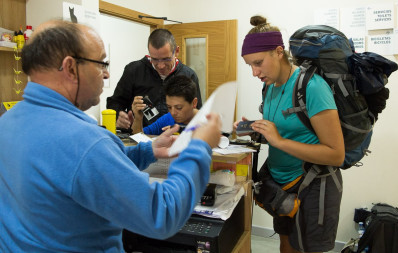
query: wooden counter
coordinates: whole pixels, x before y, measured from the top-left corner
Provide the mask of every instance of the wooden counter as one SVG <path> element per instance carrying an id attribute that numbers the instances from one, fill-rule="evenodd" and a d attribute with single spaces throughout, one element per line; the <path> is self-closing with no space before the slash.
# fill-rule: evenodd
<path id="1" fill-rule="evenodd" d="M 251 253 L 251 238 L 252 216 L 252 185 L 251 181 L 252 175 L 251 176 L 252 165 L 251 163 L 253 159 L 248 159 L 247 160 L 248 156 L 252 156 L 252 153 L 244 153 L 224 155 L 218 154 L 220 153 L 213 152 L 212 157 L 213 161 L 216 161 L 217 163 L 224 162 L 230 166 L 232 164 L 237 164 L 244 159 L 251 162 L 248 165 L 248 170 L 244 185 L 245 189 L 245 193 L 243 197 L 243 208 L 239 209 L 238 211 L 243 223 L 244 230 L 242 234 L 237 242 L 230 242 L 235 244 L 232 253 Z M 123 141 L 126 146 L 136 145 L 135 141 L 128 139 L 124 139 Z"/>

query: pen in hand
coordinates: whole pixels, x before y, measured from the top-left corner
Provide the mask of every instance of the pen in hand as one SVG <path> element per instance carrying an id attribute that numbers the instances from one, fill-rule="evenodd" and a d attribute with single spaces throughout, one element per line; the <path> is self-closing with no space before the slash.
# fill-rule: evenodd
<path id="1" fill-rule="evenodd" d="M 184 131 L 189 132 L 189 131 L 193 131 L 200 127 L 202 125 L 199 124 L 197 124 L 195 125 L 185 129 Z"/>

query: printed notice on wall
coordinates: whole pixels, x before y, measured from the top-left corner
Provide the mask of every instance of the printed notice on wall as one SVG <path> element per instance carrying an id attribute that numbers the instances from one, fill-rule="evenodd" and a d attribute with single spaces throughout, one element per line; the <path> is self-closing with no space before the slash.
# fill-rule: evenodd
<path id="1" fill-rule="evenodd" d="M 340 19 L 341 21 L 340 26 L 340 30 L 349 38 L 355 35 L 365 35 L 366 31 L 366 8 L 364 7 L 359 7 L 357 8 L 341 8 L 340 11 Z"/>
<path id="2" fill-rule="evenodd" d="M 93 28 L 99 33 L 100 33 L 99 11 L 89 10 L 84 8 L 80 5 L 73 4 L 68 2 L 63 2 L 63 20 L 69 21 L 74 23 L 78 23 L 87 25 Z"/>
<path id="3" fill-rule="evenodd" d="M 314 24 L 317 25 L 326 25 L 339 29 L 340 24 L 339 21 L 339 9 L 335 8 L 331 8 L 333 9 L 318 9 L 314 11 Z"/>
<path id="4" fill-rule="evenodd" d="M 386 34 L 382 35 L 368 36 L 368 42 L 367 47 L 368 51 L 377 53 L 381 55 L 392 55 L 394 54 L 394 50 L 397 46 L 395 35 L 391 34 Z"/>
<path id="5" fill-rule="evenodd" d="M 351 38 L 354 44 L 355 52 L 360 53 L 365 52 L 366 50 L 366 46 L 365 41 L 366 43 L 366 37 L 364 36 L 359 36 L 357 37 L 353 36 Z"/>
<path id="6" fill-rule="evenodd" d="M 366 29 L 369 30 L 387 29 L 391 29 L 394 28 L 394 5 L 392 4 L 381 4 L 379 5 L 371 5 L 367 6 L 366 11 Z"/>

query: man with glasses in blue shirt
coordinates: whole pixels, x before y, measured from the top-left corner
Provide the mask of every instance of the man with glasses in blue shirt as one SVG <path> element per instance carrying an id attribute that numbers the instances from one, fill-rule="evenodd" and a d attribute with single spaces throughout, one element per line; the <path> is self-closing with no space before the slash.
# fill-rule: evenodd
<path id="1" fill-rule="evenodd" d="M 125 67 L 124 72 L 116 87 L 113 95 L 107 98 L 107 109 L 114 109 L 117 113 L 117 126 L 118 128 L 131 130 L 133 119 L 132 104 L 136 96 L 148 97 L 153 104 L 158 114 L 153 117 L 144 117 L 143 122 L 144 127 L 149 125 L 154 122 L 163 115 L 168 113 L 163 86 L 165 82 L 173 76 L 182 75 L 186 76 L 193 80 L 197 86 L 197 97 L 198 99 L 197 108 L 200 109 L 202 105 L 198 78 L 195 72 L 177 59 L 179 49 L 171 32 L 165 29 L 155 29 L 148 38 L 148 47 L 149 55 L 147 55 L 140 60 L 131 62 Z"/>
<path id="2" fill-rule="evenodd" d="M 47 22 L 39 26 L 22 50 L 22 69 L 30 78 L 24 91 L 23 100 L 0 117 L 0 212 L 0 252 L 38 252 L 42 253 L 59 252 L 124 252 L 122 240 L 123 228 L 148 237 L 160 239 L 171 237 L 185 224 L 206 188 L 209 179 L 212 149 L 219 143 L 221 121 L 217 113 L 207 115 L 208 123 L 195 130 L 189 144 L 170 165 L 168 178 L 162 183 L 150 182 L 148 174 L 142 171 L 159 158 L 166 158 L 170 147 L 175 139 L 174 133 L 178 131 L 178 126 L 173 127 L 151 142 L 142 142 L 135 146 L 126 147 L 116 135 L 97 125 L 96 121 L 83 112 L 99 103 L 105 79 L 109 78 L 104 45 L 100 37 L 93 29 L 83 25 L 59 20 Z"/>

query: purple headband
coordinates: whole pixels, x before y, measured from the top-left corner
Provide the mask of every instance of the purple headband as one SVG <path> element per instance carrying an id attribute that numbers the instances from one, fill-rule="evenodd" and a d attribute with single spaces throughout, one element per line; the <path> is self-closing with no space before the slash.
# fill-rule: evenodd
<path id="1" fill-rule="evenodd" d="M 276 47 L 281 46 L 285 49 L 283 42 L 281 33 L 277 31 L 273 31 L 275 32 L 269 32 L 257 33 L 247 34 L 244 40 L 242 47 L 242 51 L 241 56 L 247 55 L 248 54 L 267 51 L 274 50 Z"/>

